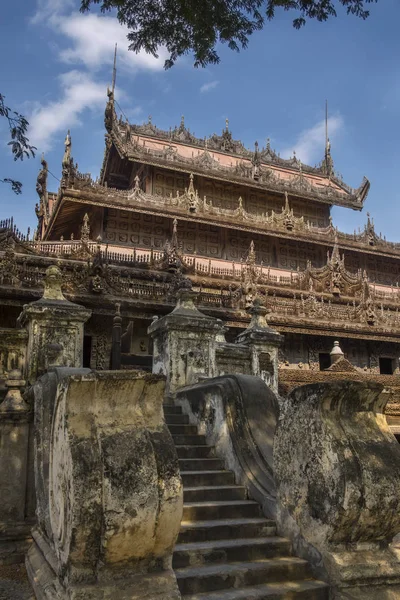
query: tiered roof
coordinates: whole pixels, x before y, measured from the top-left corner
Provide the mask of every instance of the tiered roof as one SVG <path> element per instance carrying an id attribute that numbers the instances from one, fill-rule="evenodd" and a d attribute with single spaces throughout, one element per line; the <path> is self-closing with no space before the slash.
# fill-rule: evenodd
<path id="1" fill-rule="evenodd" d="M 268 140 L 266 147 L 260 148 L 256 141 L 254 151 L 246 149 L 242 142 L 233 138 L 227 121 L 221 135 L 214 134 L 207 138 L 196 138 L 185 125 L 183 117 L 179 126 L 167 131 L 157 128 L 150 120 L 142 125 L 133 125 L 116 117 L 113 94 L 110 90 L 105 115 L 105 124 L 107 131 L 106 151 L 100 178 L 102 184 L 107 181 L 110 175 L 110 160 L 114 147 L 121 159 L 170 168 L 176 171 L 197 173 L 218 180 L 227 181 L 268 191 L 279 192 L 287 191 L 291 195 L 318 201 L 326 204 L 344 206 L 361 211 L 371 185 L 365 177 L 358 189 L 354 189 L 344 183 L 334 171 L 329 141 L 326 146 L 325 157 L 319 166 L 313 167 L 304 164 L 295 155 L 289 159 L 283 159 L 272 149 Z"/>

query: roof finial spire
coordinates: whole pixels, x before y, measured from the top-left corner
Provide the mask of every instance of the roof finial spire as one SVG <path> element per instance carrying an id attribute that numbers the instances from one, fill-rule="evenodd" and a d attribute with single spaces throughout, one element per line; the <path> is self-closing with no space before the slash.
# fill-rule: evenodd
<path id="1" fill-rule="evenodd" d="M 70 166 L 71 160 L 71 138 L 70 131 L 69 128 L 64 142 L 64 146 L 65 148 L 62 163 L 63 168 L 67 168 Z"/>
<path id="2" fill-rule="evenodd" d="M 114 59 L 113 66 L 112 85 L 112 94 L 114 95 L 116 79 L 116 69 L 117 51 L 117 43 L 115 44 Z"/>
<path id="3" fill-rule="evenodd" d="M 326 99 L 325 108 L 325 157 L 323 162 L 323 166 L 326 174 L 330 177 L 334 172 L 334 168 L 333 161 L 331 155 L 331 147 L 329 138 L 328 133 L 328 102 Z"/>
<path id="4" fill-rule="evenodd" d="M 225 119 L 226 131 L 230 130 L 229 129 L 229 119 L 227 118 Z"/>
<path id="5" fill-rule="evenodd" d="M 328 152 L 329 141 L 328 132 L 328 102 L 326 99 L 325 106 L 325 150 L 327 154 Z"/>

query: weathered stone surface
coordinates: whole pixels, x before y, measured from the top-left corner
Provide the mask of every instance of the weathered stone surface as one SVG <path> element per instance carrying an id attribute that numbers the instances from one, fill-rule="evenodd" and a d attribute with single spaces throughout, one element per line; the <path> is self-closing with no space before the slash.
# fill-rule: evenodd
<path id="1" fill-rule="evenodd" d="M 25 568 L 23 564 L 14 565 L 0 566 L 0 600 L 34 600 L 34 596 L 26 575 Z"/>
<path id="2" fill-rule="evenodd" d="M 267 309 L 261 305 L 260 301 L 257 297 L 248 311 L 251 315 L 251 320 L 249 325 L 244 332 L 239 335 L 236 341 L 239 344 L 248 345 L 251 352 L 251 371 L 252 375 L 260 377 L 276 393 L 278 390 L 278 351 L 279 347 L 283 341 L 283 336 L 268 326 L 266 319 Z"/>
<path id="3" fill-rule="evenodd" d="M 199 426 L 199 433 L 206 435 L 208 445 L 215 446 L 217 456 L 223 458 L 226 467 L 235 473 L 236 481 L 247 488 L 251 497 L 261 504 L 265 515 L 274 518 L 276 511 L 276 499 L 273 469 L 273 442 L 279 414 L 279 406 L 275 395 L 259 377 L 244 375 L 231 375 L 210 379 L 179 390 L 176 396 L 176 402 L 183 407 L 191 422 Z"/>
<path id="4" fill-rule="evenodd" d="M 0 381 L 7 376 L 8 372 L 14 369 L 24 370 L 25 363 L 26 347 L 28 336 L 26 330 L 8 329 L 0 328 Z"/>
<path id="5" fill-rule="evenodd" d="M 32 501 L 33 490 L 29 488 L 29 472 L 32 449 L 31 431 L 32 411 L 21 396 L 20 389 L 25 383 L 19 370 L 12 370 L 9 374 L 6 384 L 8 391 L 5 398 L 0 404 L 0 556 L 0 564 L 10 564 L 23 561 L 24 554 L 29 544 L 31 538 L 30 531 L 34 516 Z"/>
<path id="6" fill-rule="evenodd" d="M 182 488 L 176 451 L 163 417 L 162 404 L 165 383 L 162 377 L 135 372 L 91 372 L 87 370 L 55 369 L 35 383 L 36 478 L 38 526 L 33 535 L 35 540 L 27 556 L 27 571 L 37 598 L 79 600 L 119 598 L 129 600 L 141 599 L 174 600 L 180 597 L 171 564 L 172 551 L 179 531 L 182 509 Z"/>
<path id="7" fill-rule="evenodd" d="M 165 375 L 167 380 L 166 387 L 166 397 L 172 397 L 178 388 L 197 382 L 200 377 L 213 377 L 216 373 L 216 337 L 222 327 L 222 323 L 217 319 L 209 317 L 197 310 L 194 304 L 195 293 L 190 289 L 180 289 L 177 306 L 171 313 L 160 319 L 153 321 L 148 330 L 154 341 L 153 358 L 153 373 Z"/>
<path id="8" fill-rule="evenodd" d="M 19 323 L 28 330 L 28 342 L 26 358 L 26 378 L 31 384 L 51 366 L 81 367 L 83 358 L 83 325 L 90 318 L 91 312 L 80 305 L 67 301 L 61 291 L 62 274 L 59 268 L 51 265 L 46 272 L 45 287 L 43 296 L 40 300 L 24 306 L 23 310 L 18 319 Z"/>
<path id="9" fill-rule="evenodd" d="M 296 553 L 310 560 L 318 576 L 327 579 L 334 588 L 334 598 L 384 600 L 400 597 L 400 558 L 389 544 L 400 529 L 400 447 L 388 427 L 383 411 L 387 398 L 378 384 L 349 381 L 339 381 L 328 384 L 316 384 L 295 388 L 285 403 L 277 431 L 274 449 L 274 465 L 277 488 L 278 524 L 281 533 L 292 539 Z"/>

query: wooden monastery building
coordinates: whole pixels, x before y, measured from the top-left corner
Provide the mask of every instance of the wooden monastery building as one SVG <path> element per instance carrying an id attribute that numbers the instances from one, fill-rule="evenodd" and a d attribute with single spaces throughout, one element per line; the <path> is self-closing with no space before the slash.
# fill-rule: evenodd
<path id="1" fill-rule="evenodd" d="M 227 122 L 222 134 L 200 139 L 191 134 L 183 119 L 178 127 L 163 132 L 150 121 L 143 125 L 132 125 L 116 116 L 113 92 L 109 91 L 105 114 L 106 144 L 101 174 L 96 182 L 87 174 L 80 173 L 72 158 L 70 134 L 66 137 L 61 183 L 57 194 L 47 190 L 47 164 L 43 157 L 37 183 L 38 203 L 36 207 L 38 227 L 33 240 L 20 234 L 10 218 L 0 225 L 0 366 L 5 372 L 21 359 L 24 331 L 15 329 L 23 305 L 40 297 L 45 269 L 56 262 L 63 271 L 65 297 L 92 309 L 92 317 L 85 326 L 84 365 L 99 369 L 109 369 L 113 322 L 118 303 L 125 332 L 122 339 L 123 367 L 151 368 L 152 347 L 146 331 L 154 316 L 169 313 L 175 305 L 175 289 L 181 277 L 191 278 L 199 309 L 226 322 L 226 341 L 233 341 L 249 322 L 247 309 L 258 295 L 268 308 L 268 323 L 285 336 L 280 352 L 280 379 L 284 381 L 314 381 L 330 364 L 330 352 L 337 339 L 348 361 L 358 373 L 394 382 L 400 371 L 400 246 L 377 235 L 370 217 L 361 233 L 348 234 L 337 231 L 330 214 L 332 205 L 362 211 L 370 185 L 366 178 L 356 190 L 348 186 L 335 173 L 328 140 L 322 163 L 316 167 L 306 166 L 296 156 L 285 161 L 268 144 L 250 151 L 233 138 Z M 400 410 L 394 398 L 387 411 L 394 424 L 400 417 Z"/>

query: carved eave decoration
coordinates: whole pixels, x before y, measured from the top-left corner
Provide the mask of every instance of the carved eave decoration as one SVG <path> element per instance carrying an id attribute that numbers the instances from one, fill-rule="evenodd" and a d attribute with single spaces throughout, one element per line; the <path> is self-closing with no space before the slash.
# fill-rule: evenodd
<path id="1" fill-rule="evenodd" d="M 38 253 L 32 248 L 32 247 L 26 237 L 21 234 L 16 228 L 12 227 L 0 227 L 0 251 L 11 252 L 15 254 L 19 253 L 22 254 L 34 255 Z"/>
<path id="2" fill-rule="evenodd" d="M 345 266 L 344 255 L 340 256 L 339 250 L 336 237 L 332 254 L 327 253 L 327 264 L 321 268 L 313 268 L 309 263 L 302 279 L 303 285 L 303 289 L 308 289 L 311 291 L 324 292 L 328 292 L 339 297 L 340 295 L 354 297 L 361 292 L 363 282 L 360 270 L 356 275 L 348 271 Z"/>
<path id="3" fill-rule="evenodd" d="M 379 303 L 377 295 L 365 275 L 354 275 L 346 271 L 343 257 L 335 249 L 330 255 L 325 269 L 315 270 L 310 267 L 303 272 L 298 272 L 292 281 L 280 285 L 256 264 L 256 251 L 252 243 L 241 267 L 231 279 L 227 273 L 199 268 L 182 254 L 175 222 L 172 236 L 162 254 L 149 252 L 145 259 L 141 256 L 124 261 L 121 255 L 92 242 L 88 242 L 89 258 L 61 254 L 57 257 L 58 263 L 64 274 L 64 291 L 73 295 L 75 301 L 79 298 L 95 302 L 95 296 L 103 296 L 102 306 L 116 298 L 120 298 L 127 302 L 139 302 L 141 306 L 159 304 L 169 305 L 183 275 L 189 276 L 199 294 L 199 304 L 211 311 L 232 311 L 227 318 L 238 317 L 259 296 L 270 312 L 270 322 L 287 330 L 306 332 L 317 335 L 341 332 L 357 337 L 397 339 L 400 333 L 400 296 L 399 292 Z M 33 256 L 16 252 L 12 242 L 6 251 L 0 252 L 0 285 L 23 294 L 25 289 L 37 290 L 41 287 L 46 267 L 54 262 L 55 257 Z M 340 295 L 328 290 L 326 282 L 331 286 L 333 273 L 341 273 Z M 311 274 L 315 279 L 310 279 L 306 288 L 307 278 Z M 85 221 L 81 227 L 85 231 Z"/>

